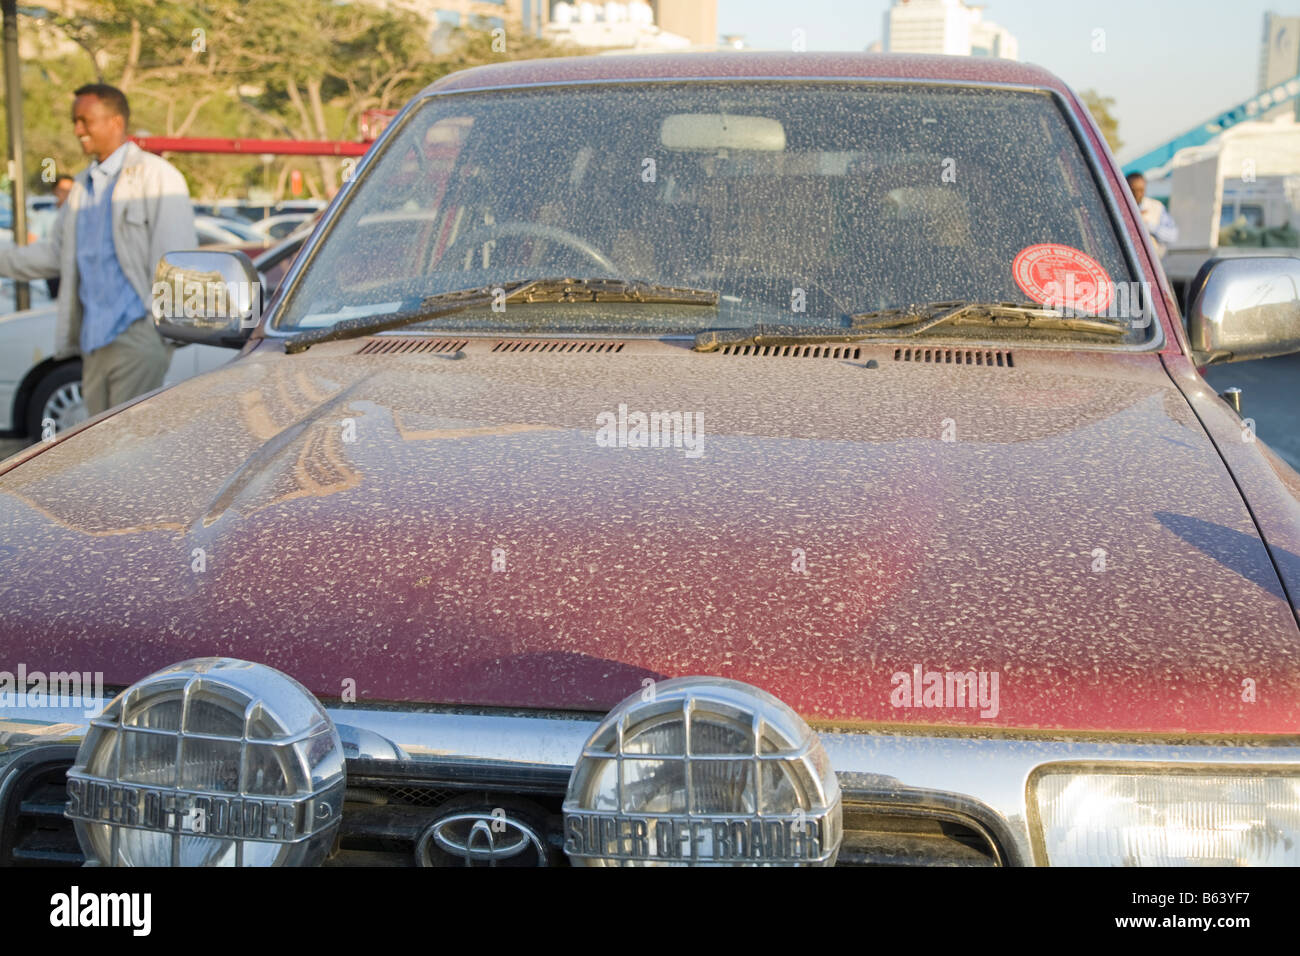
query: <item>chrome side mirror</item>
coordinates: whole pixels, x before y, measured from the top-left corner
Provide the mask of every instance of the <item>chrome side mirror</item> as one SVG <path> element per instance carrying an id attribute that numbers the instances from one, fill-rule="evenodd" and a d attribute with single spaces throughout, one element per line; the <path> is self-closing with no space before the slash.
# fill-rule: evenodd
<path id="1" fill-rule="evenodd" d="M 1194 359 L 1198 365 L 1262 358 L 1300 351 L 1300 258 L 1280 256 L 1260 256 L 1211 260 L 1204 265 L 1193 284 L 1193 297 L 1188 316 L 1188 333 Z"/>
<path id="2" fill-rule="evenodd" d="M 250 259 L 242 252 L 216 251 L 183 251 L 166 253 L 159 262 L 152 291 L 152 313 L 159 334 L 176 341 L 240 348 L 261 319 L 262 282 Z"/>

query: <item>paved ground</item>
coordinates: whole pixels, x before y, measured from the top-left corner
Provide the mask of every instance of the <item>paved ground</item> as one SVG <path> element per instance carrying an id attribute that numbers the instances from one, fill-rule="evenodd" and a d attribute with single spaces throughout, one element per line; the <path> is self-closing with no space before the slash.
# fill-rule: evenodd
<path id="1" fill-rule="evenodd" d="M 20 450 L 27 444 L 22 440 L 0 439 L 0 460 L 6 458 Z"/>
<path id="2" fill-rule="evenodd" d="M 1243 390 L 1243 417 L 1255 419 L 1257 435 L 1295 468 L 1300 469 L 1300 353 L 1282 357 L 1210 367 L 1205 378 L 1218 392 L 1235 385 Z"/>

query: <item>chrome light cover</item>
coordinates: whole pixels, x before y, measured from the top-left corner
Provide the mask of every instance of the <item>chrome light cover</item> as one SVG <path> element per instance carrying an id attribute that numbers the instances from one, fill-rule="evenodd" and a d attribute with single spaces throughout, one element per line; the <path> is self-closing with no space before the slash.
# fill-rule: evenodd
<path id="1" fill-rule="evenodd" d="M 172 665 L 136 683 L 114 699 L 101 716 L 92 719 L 68 778 L 67 817 L 73 820 L 82 849 L 91 865 L 314 865 L 329 853 L 341 815 L 345 776 L 343 747 L 336 727 L 316 698 L 295 680 L 268 666 L 234 659 L 203 658 Z"/>
<path id="2" fill-rule="evenodd" d="M 820 740 L 794 711 L 772 695 L 742 682 L 710 677 L 690 677 L 655 683 L 617 705 L 591 734 L 571 775 L 564 805 L 564 848 L 571 862 L 582 865 L 834 865 L 842 835 L 841 788 Z"/>

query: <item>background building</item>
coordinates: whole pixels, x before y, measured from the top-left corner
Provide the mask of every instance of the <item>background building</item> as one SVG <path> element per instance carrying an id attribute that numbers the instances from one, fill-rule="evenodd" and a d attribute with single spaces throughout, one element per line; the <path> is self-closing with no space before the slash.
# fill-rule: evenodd
<path id="1" fill-rule="evenodd" d="M 987 56 L 1014 60 L 1018 58 L 1018 42 L 1007 30 L 983 18 L 983 7 L 968 5 L 961 0 L 895 0 L 894 5 L 884 14 L 883 45 L 885 50 L 893 52 L 931 54 Z"/>
<path id="2" fill-rule="evenodd" d="M 374 0 L 380 4 L 407 9 L 422 15 L 437 33 L 433 42 L 454 28 L 476 24 L 488 28 L 520 23 L 527 32 L 580 46 L 609 49 L 673 49 L 694 48 L 713 49 L 718 45 L 716 0 L 626 0 L 622 2 L 601 2 L 550 0 Z"/>
<path id="3" fill-rule="evenodd" d="M 550 0 L 377 0 L 383 5 L 408 9 L 420 14 L 433 25 L 451 28 L 471 25 L 476 19 L 488 27 L 504 26 L 509 23 L 520 23 L 528 32 L 539 35 L 549 16 Z"/>
<path id="4" fill-rule="evenodd" d="M 717 29 L 717 0 L 657 0 L 650 4 L 654 11 L 654 21 L 663 31 L 686 37 L 694 47 L 711 48 L 717 46 L 719 41 Z"/>
<path id="5" fill-rule="evenodd" d="M 637 0 L 626 2 L 553 2 L 544 35 L 558 42 L 597 49 L 652 50 L 715 49 L 719 42 L 716 33 L 716 0 L 660 0 L 656 3 Z"/>
<path id="6" fill-rule="evenodd" d="M 1264 28 L 1261 46 L 1258 91 L 1261 92 L 1300 74 L 1300 17 L 1265 13 L 1264 18 Z M 1300 100 L 1292 104 L 1283 104 L 1266 111 L 1262 115 L 1265 120 L 1288 114 L 1300 120 Z"/>

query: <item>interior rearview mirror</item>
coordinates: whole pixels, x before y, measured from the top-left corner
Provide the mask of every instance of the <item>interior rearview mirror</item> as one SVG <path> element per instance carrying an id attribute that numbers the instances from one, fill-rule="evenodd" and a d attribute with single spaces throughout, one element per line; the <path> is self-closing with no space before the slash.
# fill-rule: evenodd
<path id="1" fill-rule="evenodd" d="M 780 121 L 767 117 L 721 114 L 687 113 L 667 115 L 661 125 L 660 142 L 665 149 L 689 151 L 709 151 L 721 149 L 781 151 L 786 147 L 785 130 Z"/>

